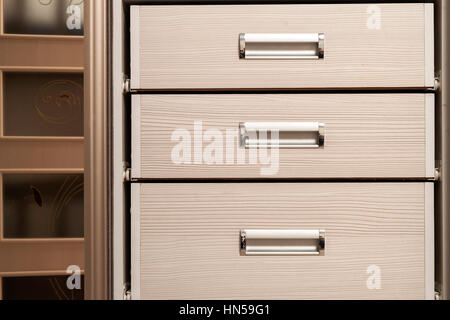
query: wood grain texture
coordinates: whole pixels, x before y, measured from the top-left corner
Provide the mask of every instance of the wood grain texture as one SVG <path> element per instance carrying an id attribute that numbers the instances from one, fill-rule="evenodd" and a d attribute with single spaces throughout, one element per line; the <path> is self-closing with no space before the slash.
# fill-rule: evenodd
<path id="1" fill-rule="evenodd" d="M 341 184 L 318 183 L 300 184 L 248 184 L 244 183 L 208 184 L 139 184 L 140 209 L 132 212 L 132 219 L 140 219 L 140 241 L 138 245 L 140 258 L 131 264 L 139 264 L 140 272 L 131 275 L 140 284 L 139 298 L 146 299 L 425 299 L 424 199 L 425 183 L 363 183 Z M 245 257 L 239 255 L 239 233 L 241 229 L 326 229 L 326 248 L 324 257 Z M 369 277 L 367 270 L 369 266 L 378 266 L 381 271 L 381 290 L 369 290 L 366 284 Z"/>
<path id="2" fill-rule="evenodd" d="M 435 135 L 436 125 L 436 105 L 435 100 L 436 98 L 434 94 L 427 94 L 425 97 L 425 110 L 426 132 L 426 176 L 429 177 L 433 176 L 435 174 L 436 164 L 436 139 Z"/>
<path id="3" fill-rule="evenodd" d="M 435 48 L 434 25 L 434 4 L 428 2 L 425 6 L 425 87 L 434 87 L 435 83 Z"/>
<path id="4" fill-rule="evenodd" d="M 141 149 L 142 151 L 141 142 L 141 135 L 140 131 L 141 125 L 132 125 L 132 130 L 131 137 L 132 135 L 131 144 L 131 156 L 133 159 L 133 165 L 131 171 L 131 175 L 134 177 L 141 177 Z M 132 104 L 131 113 L 132 119 L 141 119 L 141 108 L 136 106 L 141 106 L 141 95 L 133 95 L 131 98 Z"/>
<path id="5" fill-rule="evenodd" d="M 138 165 L 139 169 L 133 169 L 134 178 L 154 179 L 159 178 L 362 178 L 430 178 L 434 175 L 434 161 L 430 161 L 427 148 L 427 128 L 427 108 L 433 108 L 432 104 L 426 104 L 426 94 L 283 94 L 273 95 L 263 94 L 243 95 L 142 95 L 133 107 L 133 141 L 140 141 L 140 151 L 134 146 L 132 166 Z M 237 130 L 240 122 L 260 122 L 268 121 L 279 122 L 324 122 L 326 127 L 325 149 L 279 149 L 279 169 L 276 175 L 263 176 L 261 170 L 272 165 L 260 161 L 256 164 L 249 164 L 249 150 L 246 151 L 246 162 L 238 165 L 236 150 L 239 143 L 226 147 L 226 130 Z M 197 164 L 196 160 L 211 142 L 203 141 L 203 150 L 194 148 L 194 121 L 202 121 L 203 133 L 211 129 L 218 129 L 223 136 L 223 163 L 206 164 L 205 157 Z M 177 139 L 172 142 L 172 134 L 179 129 L 188 130 L 191 140 L 190 162 L 179 164 L 173 162 L 172 151 L 181 141 Z M 233 155 L 234 162 L 227 162 L 227 155 Z M 433 130 L 428 130 L 428 134 L 434 135 Z"/>
<path id="6" fill-rule="evenodd" d="M 425 38 L 426 29 L 430 34 L 426 38 L 433 37 L 433 28 L 425 28 L 434 21 L 426 21 L 425 3 L 408 4 L 375 4 L 277 5 L 265 5 L 137 6 L 131 28 L 139 32 L 138 40 L 131 43 L 133 64 L 139 66 L 139 72 L 131 75 L 132 89 L 186 89 L 323 88 L 383 88 L 400 87 L 420 88 L 434 85 L 428 79 L 433 70 L 425 70 L 426 58 L 432 56 L 426 54 L 425 43 L 430 44 Z M 325 33 L 325 60 L 271 60 L 257 61 L 239 60 L 239 33 Z M 371 22 L 379 14 L 380 28 Z M 434 67 L 427 63 L 428 68 Z"/>

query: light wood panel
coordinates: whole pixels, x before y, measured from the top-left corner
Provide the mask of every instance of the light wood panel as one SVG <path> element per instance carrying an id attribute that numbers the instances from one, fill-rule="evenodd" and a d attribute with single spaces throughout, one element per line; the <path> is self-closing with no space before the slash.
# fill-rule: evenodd
<path id="1" fill-rule="evenodd" d="M 26 67 L 28 71 L 30 67 L 51 68 L 66 68 L 70 69 L 77 68 L 84 68 L 84 37 L 80 36 L 51 36 L 29 35 L 0 35 L 0 66 L 17 67 Z"/>
<path id="2" fill-rule="evenodd" d="M 435 34 L 434 36 L 435 30 L 434 15 L 435 10 L 434 5 L 430 4 L 425 4 L 425 27 L 424 29 L 425 33 L 424 38 L 425 36 L 425 83 L 429 85 L 435 82 Z"/>
<path id="3" fill-rule="evenodd" d="M 76 265 L 84 270 L 84 241 L 76 239 L 60 240 L 51 239 L 47 240 L 4 240 L 0 242 L 0 257 L 4 257 L 0 261 L 0 275 L 17 272 L 28 272 L 31 274 L 42 272 L 47 272 L 51 270 L 65 270 L 72 265 Z"/>
<path id="4" fill-rule="evenodd" d="M 265 94 L 219 95 L 151 95 L 133 96 L 132 116 L 133 120 L 132 177 L 138 179 L 177 178 L 384 178 L 434 178 L 434 152 L 430 153 L 434 144 L 434 95 L 414 94 L 287 94 L 271 95 Z M 325 126 L 325 147 L 321 149 L 280 149 L 278 173 L 275 158 L 271 163 L 263 162 L 259 156 L 257 164 L 250 164 L 250 151 L 246 149 L 246 160 L 244 164 L 237 162 L 238 141 L 231 145 L 226 146 L 226 130 L 238 130 L 240 122 L 268 122 L 323 122 Z M 223 141 L 218 143 L 223 146 L 223 162 L 208 164 L 203 154 L 212 141 L 199 141 L 204 149 L 194 148 L 194 125 L 195 121 L 203 121 L 201 135 L 212 129 L 218 129 Z M 191 150 L 187 150 L 188 159 L 179 165 L 173 159 L 172 153 L 181 141 L 177 138 L 172 141 L 172 134 L 179 129 L 186 130 L 189 135 Z M 261 169 L 274 168 L 273 175 L 263 175 Z M 234 157 L 232 162 L 226 161 L 229 154 Z M 197 155 L 201 157 L 200 162 L 196 162 Z M 269 157 L 275 151 L 268 150 Z"/>
<path id="5" fill-rule="evenodd" d="M 426 299 L 431 300 L 435 299 L 435 231 L 435 220 L 434 187 L 434 183 L 427 183 L 425 186 L 425 254 L 425 281 L 426 285 L 425 287 Z"/>
<path id="6" fill-rule="evenodd" d="M 432 41 L 433 37 L 432 16 L 433 5 L 420 3 L 410 4 L 394 4 L 258 5 L 146 6 L 134 6 L 131 10 L 131 71 L 131 85 L 133 89 L 232 89 L 319 88 L 421 88 L 434 86 L 434 69 Z M 239 33 L 325 33 L 325 58 L 321 60 L 276 60 L 248 61 L 239 59 Z M 379 13 L 380 24 L 373 23 Z"/>
<path id="7" fill-rule="evenodd" d="M 134 200 L 132 214 L 133 233 L 138 235 L 133 240 L 132 280 L 133 298 L 152 299 L 425 299 L 425 282 L 425 272 L 435 272 L 425 268 L 425 256 L 430 257 L 424 246 L 425 228 L 425 212 L 425 183 L 361 183 L 339 184 L 322 183 L 262 184 L 241 183 L 213 184 L 133 184 L 132 191 Z M 240 229 L 326 229 L 326 243 L 325 256 L 293 257 L 259 257 L 239 256 L 239 238 Z M 370 266 L 380 267 L 381 285 L 380 290 L 372 290 L 366 285 L 370 275 L 367 271 Z"/>
<path id="8" fill-rule="evenodd" d="M 58 168 L 62 170 L 67 169 L 84 169 L 84 143 L 83 139 L 46 139 L 23 139 L 25 138 L 10 139 L 0 138 L 0 170 L 21 169 L 53 169 Z"/>
<path id="9" fill-rule="evenodd" d="M 426 151 L 425 149 L 426 157 L 426 177 L 432 177 L 435 175 L 436 165 L 436 132 L 435 134 L 437 120 L 435 107 L 436 103 L 436 96 L 433 94 L 429 94 L 425 96 L 425 104 L 426 134 L 427 139 L 426 142 Z"/>

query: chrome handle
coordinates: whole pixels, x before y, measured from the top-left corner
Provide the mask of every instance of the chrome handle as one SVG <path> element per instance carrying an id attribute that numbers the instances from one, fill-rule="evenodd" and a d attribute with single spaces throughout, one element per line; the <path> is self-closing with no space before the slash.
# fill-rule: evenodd
<path id="1" fill-rule="evenodd" d="M 243 148 L 302 148 L 323 148 L 325 144 L 325 124 L 317 122 L 304 122 L 306 123 L 296 122 L 287 123 L 281 122 L 248 122 L 239 124 L 240 140 L 240 147 Z"/>
<path id="2" fill-rule="evenodd" d="M 323 33 L 293 34 L 269 34 L 243 33 L 239 35 L 239 55 L 240 59 L 284 59 L 324 59 L 324 48 L 325 36 Z"/>
<path id="3" fill-rule="evenodd" d="M 323 256 L 325 253 L 325 230 L 241 230 L 240 235 L 240 254 L 243 256 L 298 256 Z"/>

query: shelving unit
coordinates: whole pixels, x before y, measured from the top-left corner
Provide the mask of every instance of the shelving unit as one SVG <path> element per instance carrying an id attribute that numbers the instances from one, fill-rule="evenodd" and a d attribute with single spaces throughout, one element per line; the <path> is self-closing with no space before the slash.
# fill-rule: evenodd
<path id="1" fill-rule="evenodd" d="M 84 137 L 40 137 L 6 136 L 4 130 L 4 72 L 62 73 L 84 73 L 84 36 L 33 35 L 11 34 L 4 34 L 4 0 L 0 0 L 0 258 L 0 300 L 2 296 L 2 278 L 11 277 L 49 276 L 66 275 L 67 266 L 76 265 L 84 269 L 84 238 L 26 239 L 8 239 L 4 238 L 3 181 L 3 174 L 59 174 L 63 173 L 72 174 L 84 174 Z M 79 212 L 82 217 L 84 212 Z"/>

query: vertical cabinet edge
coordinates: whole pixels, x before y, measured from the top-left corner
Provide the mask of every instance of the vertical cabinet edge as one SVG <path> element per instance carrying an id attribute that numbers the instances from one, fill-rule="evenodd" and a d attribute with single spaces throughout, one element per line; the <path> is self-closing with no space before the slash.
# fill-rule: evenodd
<path id="1" fill-rule="evenodd" d="M 425 19 L 425 55 L 425 84 L 424 84 L 426 88 L 433 88 L 435 84 L 435 67 L 434 48 L 435 44 L 434 37 L 434 4 L 430 3 L 424 3 Z"/>
<path id="2" fill-rule="evenodd" d="M 133 95 L 132 98 L 131 112 L 132 116 L 132 134 L 131 138 L 132 142 L 131 161 L 131 178 L 141 178 L 141 106 L 140 99 L 141 99 L 140 95 Z"/>
<path id="3" fill-rule="evenodd" d="M 426 159 L 425 163 L 426 167 L 425 177 L 430 179 L 434 179 L 435 173 L 435 94 L 426 94 L 425 97 L 425 131 L 426 146 L 425 155 Z"/>
<path id="4" fill-rule="evenodd" d="M 130 40 L 130 44 L 131 56 L 130 54 L 131 74 L 130 76 L 131 80 L 131 89 L 140 89 L 140 6 L 130 6 Z"/>
<path id="5" fill-rule="evenodd" d="M 435 259 L 434 228 L 434 183 L 425 183 L 424 190 L 425 188 L 425 197 L 424 201 L 425 207 L 424 224 L 425 246 L 424 244 L 425 251 L 425 255 L 424 259 L 425 263 L 425 300 L 434 300 L 435 288 Z"/>
<path id="6" fill-rule="evenodd" d="M 141 198 L 140 200 L 141 192 L 141 184 L 132 184 L 131 187 L 131 246 L 131 300 L 140 300 L 140 246 L 140 214 Z"/>

